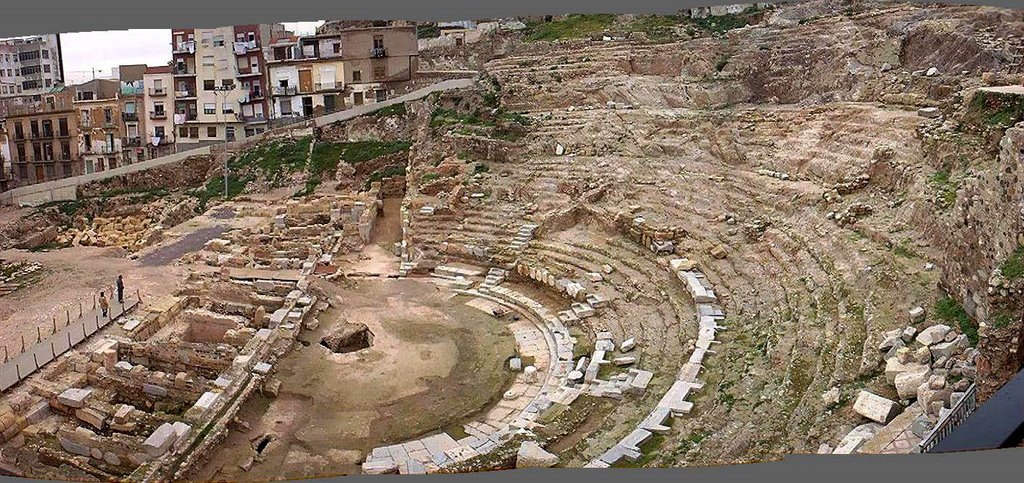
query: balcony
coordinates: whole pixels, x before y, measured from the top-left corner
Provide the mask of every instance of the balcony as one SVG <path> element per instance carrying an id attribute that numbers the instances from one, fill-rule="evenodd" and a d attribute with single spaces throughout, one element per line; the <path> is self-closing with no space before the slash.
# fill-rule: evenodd
<path id="1" fill-rule="evenodd" d="M 173 70 L 173 75 L 177 77 L 186 76 L 196 76 L 195 68 L 184 65 L 177 65 Z"/>
<path id="2" fill-rule="evenodd" d="M 175 99 L 188 99 L 197 97 L 196 92 L 194 91 L 184 90 L 186 91 L 175 91 Z"/>
<path id="3" fill-rule="evenodd" d="M 292 96 L 297 94 L 297 87 L 293 86 L 275 86 L 273 89 L 273 95 L 278 96 Z"/>
<path id="4" fill-rule="evenodd" d="M 102 144 L 100 145 L 86 146 L 83 153 L 90 154 L 113 154 L 116 152 L 113 146 Z"/>
<path id="5" fill-rule="evenodd" d="M 370 49 L 370 54 L 372 58 L 382 58 L 387 56 L 386 49 L 382 47 L 375 47 Z"/>
<path id="6" fill-rule="evenodd" d="M 238 73 L 238 77 L 258 76 L 263 75 L 258 68 L 255 69 L 251 68 L 239 68 Z"/>
<path id="7" fill-rule="evenodd" d="M 149 118 L 155 120 L 167 119 L 167 113 L 164 111 L 153 111 L 149 113 Z"/>
<path id="8" fill-rule="evenodd" d="M 194 112 L 187 113 L 179 113 L 175 114 L 175 124 L 182 124 L 186 122 L 195 121 L 198 119 L 198 113 Z"/>
<path id="9" fill-rule="evenodd" d="M 150 146 L 165 146 L 173 143 L 174 141 L 173 136 L 168 135 L 162 136 L 156 136 L 155 134 L 151 134 L 146 140 L 146 144 Z M 156 138 L 156 143 L 152 142 Z"/>
<path id="10" fill-rule="evenodd" d="M 196 44 L 194 40 L 181 42 L 174 44 L 172 49 L 174 54 L 194 54 L 196 50 Z"/>
<path id="11" fill-rule="evenodd" d="M 122 112 L 122 117 L 123 121 L 128 122 L 136 122 L 139 120 L 138 113 L 134 112 Z"/>
<path id="12" fill-rule="evenodd" d="M 142 147 L 142 141 L 141 137 L 129 137 L 127 138 L 123 138 L 122 142 L 122 146 L 127 147 Z"/>
<path id="13" fill-rule="evenodd" d="M 152 97 L 163 97 L 167 95 L 167 91 L 166 88 L 161 87 L 159 88 L 150 88 L 149 91 L 149 95 Z"/>
<path id="14" fill-rule="evenodd" d="M 105 120 L 103 123 L 103 128 L 107 129 L 111 129 L 117 127 L 112 119 L 109 120 Z"/>
<path id="15" fill-rule="evenodd" d="M 258 123 L 265 122 L 267 117 L 262 113 L 250 115 L 246 115 L 239 113 L 235 115 L 239 121 L 246 123 Z"/>
<path id="16" fill-rule="evenodd" d="M 315 86 L 315 91 L 331 91 L 336 90 L 343 89 L 343 84 L 338 82 L 328 82 L 326 83 L 317 83 L 313 86 Z"/>
<path id="17" fill-rule="evenodd" d="M 254 102 L 260 101 L 264 99 L 264 92 L 260 89 L 254 89 L 247 92 L 240 100 L 241 103 L 245 103 Z"/>
<path id="18" fill-rule="evenodd" d="M 233 42 L 233 48 L 235 55 L 242 55 L 259 49 L 255 40 L 240 42 Z"/>

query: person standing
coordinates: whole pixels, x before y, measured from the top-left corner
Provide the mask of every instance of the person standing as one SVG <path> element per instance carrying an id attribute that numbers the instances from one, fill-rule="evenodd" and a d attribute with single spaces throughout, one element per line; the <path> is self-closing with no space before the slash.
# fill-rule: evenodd
<path id="1" fill-rule="evenodd" d="M 104 292 L 100 291 L 99 303 L 103 317 L 108 317 L 109 304 Z"/>
<path id="2" fill-rule="evenodd" d="M 123 295 L 124 291 L 124 285 L 122 275 L 119 274 L 116 281 L 116 287 L 117 293 L 118 303 L 123 306 L 124 304 L 124 299 Z"/>

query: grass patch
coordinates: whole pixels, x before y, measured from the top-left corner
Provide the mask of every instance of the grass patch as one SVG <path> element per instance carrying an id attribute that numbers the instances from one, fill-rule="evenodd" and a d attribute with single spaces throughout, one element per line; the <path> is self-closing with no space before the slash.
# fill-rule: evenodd
<path id="1" fill-rule="evenodd" d="M 634 32 L 642 32 L 648 40 L 655 42 L 666 42 L 674 40 L 678 37 L 676 28 L 682 25 L 682 19 L 674 15 L 646 15 L 644 16 L 639 16 L 627 26 L 627 30 Z"/>
<path id="2" fill-rule="evenodd" d="M 282 186 L 286 177 L 305 168 L 312 138 L 308 136 L 295 140 L 279 140 L 259 145 L 230 160 L 228 164 L 229 173 L 249 172 L 254 169 L 274 187 Z"/>
<path id="3" fill-rule="evenodd" d="M 929 178 L 929 184 L 935 192 L 935 203 L 942 209 L 947 209 L 951 207 L 955 204 L 957 197 L 957 191 L 959 187 L 959 181 L 953 179 L 949 169 L 942 169 L 932 174 Z"/>
<path id="4" fill-rule="evenodd" d="M 363 162 L 387 155 L 409 150 L 412 144 L 407 141 L 396 141 L 392 142 L 380 141 L 358 141 L 345 144 L 340 156 L 342 160 L 352 164 Z"/>
<path id="5" fill-rule="evenodd" d="M 713 33 L 720 34 L 730 30 L 743 27 L 748 25 L 752 22 L 758 21 L 763 10 L 755 6 L 753 6 L 737 14 L 728 14 L 720 16 L 710 16 L 703 18 L 689 19 L 695 26 L 701 29 Z"/>
<path id="6" fill-rule="evenodd" d="M 369 189 L 371 183 L 383 180 L 381 179 L 397 176 L 404 176 L 406 172 L 405 166 L 394 166 L 373 172 L 367 179 L 364 185 L 364 189 Z"/>
<path id="7" fill-rule="evenodd" d="M 983 127 L 1009 127 L 1024 119 L 1024 96 L 986 91 L 976 91 L 971 100 L 967 116 L 967 120 L 973 124 Z"/>
<path id="8" fill-rule="evenodd" d="M 920 258 L 920 255 L 914 250 L 908 246 L 904 243 L 900 243 L 893 247 L 892 251 L 895 255 L 906 258 Z"/>
<path id="9" fill-rule="evenodd" d="M 461 114 L 453 110 L 442 108 L 438 108 L 432 113 L 430 126 L 434 127 L 463 124 L 483 126 L 492 126 L 494 122 L 481 119 L 477 113 L 469 114 Z"/>
<path id="10" fill-rule="evenodd" d="M 382 108 L 378 110 L 374 113 L 374 116 L 379 118 L 395 116 L 403 116 L 407 113 L 407 109 L 405 103 L 401 103 L 390 105 Z"/>
<path id="11" fill-rule="evenodd" d="M 426 173 L 421 177 L 421 181 L 424 183 L 428 183 L 432 181 L 434 181 L 440 178 L 440 174 L 438 173 Z"/>
<path id="12" fill-rule="evenodd" d="M 1009 326 L 1012 321 L 1012 318 L 1009 314 L 1001 313 L 992 318 L 992 326 L 997 329 L 1001 329 Z"/>
<path id="13" fill-rule="evenodd" d="M 571 14 L 562 19 L 549 22 L 532 22 L 527 24 L 526 35 L 526 41 L 551 41 L 563 39 L 588 37 L 593 34 L 605 31 L 611 27 L 616 21 L 616 16 L 611 14 Z"/>
<path id="14" fill-rule="evenodd" d="M 935 316 L 941 320 L 958 326 L 961 332 L 966 335 L 971 342 L 972 346 L 976 346 L 978 342 L 978 326 L 969 316 L 961 305 L 953 299 L 949 297 L 945 297 L 937 302 L 935 308 Z"/>
<path id="15" fill-rule="evenodd" d="M 528 126 L 532 124 L 533 120 L 521 114 L 517 113 L 504 113 L 501 115 L 501 119 L 506 122 L 517 124 L 523 126 Z"/>
<path id="16" fill-rule="evenodd" d="M 1024 246 L 1018 246 L 1016 250 L 1005 260 L 999 266 L 1002 275 L 1011 280 L 1016 280 L 1024 277 Z"/>

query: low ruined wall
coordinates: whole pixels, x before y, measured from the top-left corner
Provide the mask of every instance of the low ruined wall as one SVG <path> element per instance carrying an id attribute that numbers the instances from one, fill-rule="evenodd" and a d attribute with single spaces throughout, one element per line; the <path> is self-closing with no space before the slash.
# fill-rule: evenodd
<path id="1" fill-rule="evenodd" d="M 77 187 L 77 197 L 90 197 L 113 191 L 126 190 L 142 190 L 163 189 L 172 190 L 195 187 L 204 183 L 211 168 L 214 164 L 214 156 L 208 155 L 192 156 L 184 159 L 177 163 L 159 166 L 152 169 L 119 175 L 111 178 L 89 182 Z"/>

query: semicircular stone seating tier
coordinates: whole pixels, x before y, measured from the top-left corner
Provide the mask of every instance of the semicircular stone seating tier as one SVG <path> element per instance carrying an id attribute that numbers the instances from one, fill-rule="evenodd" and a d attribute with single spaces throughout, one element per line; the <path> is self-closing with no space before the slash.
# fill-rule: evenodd
<path id="1" fill-rule="evenodd" d="M 708 354 L 714 353 L 710 346 L 719 342 L 715 340 L 716 331 L 726 329 L 718 323 L 726 318 L 711 284 L 703 273 L 697 269 L 695 263 L 684 258 L 670 260 L 669 268 L 684 285 L 696 304 L 697 319 L 699 330 L 695 348 L 687 361 L 680 368 L 676 380 L 652 411 L 627 435 L 612 447 L 584 466 L 588 468 L 608 468 L 621 460 L 636 461 L 642 454 L 642 445 L 652 438 L 654 434 L 664 434 L 670 432 L 670 427 L 663 424 L 671 417 L 680 417 L 689 413 L 693 407 L 693 402 L 687 400 L 692 393 L 702 388 L 704 384 L 698 378 L 704 357 Z"/>

